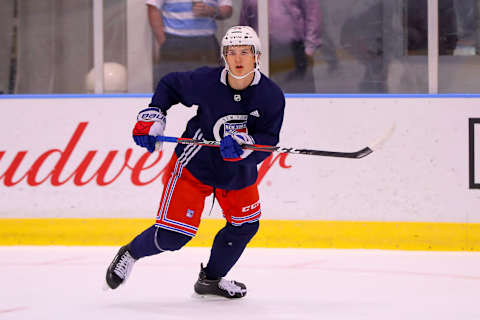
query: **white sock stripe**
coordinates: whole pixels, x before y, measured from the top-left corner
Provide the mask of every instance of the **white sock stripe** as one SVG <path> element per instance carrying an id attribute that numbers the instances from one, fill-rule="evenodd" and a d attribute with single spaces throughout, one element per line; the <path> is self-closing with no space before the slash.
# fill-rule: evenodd
<path id="1" fill-rule="evenodd" d="M 161 251 L 162 252 L 166 251 L 160 247 L 157 240 L 158 227 L 156 227 L 156 229 L 154 237 L 154 243 L 157 249 Z"/>

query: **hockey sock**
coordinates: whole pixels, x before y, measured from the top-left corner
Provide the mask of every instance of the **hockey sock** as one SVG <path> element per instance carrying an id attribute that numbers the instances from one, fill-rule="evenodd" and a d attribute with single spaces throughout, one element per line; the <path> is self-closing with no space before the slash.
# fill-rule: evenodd
<path id="1" fill-rule="evenodd" d="M 246 223 L 240 226 L 234 226 L 229 223 L 217 233 L 214 240 L 208 264 L 205 269 L 207 279 L 212 280 L 224 277 L 238 260 L 248 243 L 258 230 L 259 226 L 259 221 L 252 223 Z"/>
<path id="2" fill-rule="evenodd" d="M 178 250 L 184 246 L 191 238 L 191 237 L 175 232 L 163 229 L 153 225 L 147 229 L 133 239 L 128 246 L 129 246 L 129 250 L 133 258 L 138 259 L 143 257 L 157 254 L 164 251 L 171 251 Z"/>

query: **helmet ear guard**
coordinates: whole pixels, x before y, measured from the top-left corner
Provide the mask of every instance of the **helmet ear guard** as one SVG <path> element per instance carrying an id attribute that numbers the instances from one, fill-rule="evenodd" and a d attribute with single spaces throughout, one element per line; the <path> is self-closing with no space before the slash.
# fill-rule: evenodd
<path id="1" fill-rule="evenodd" d="M 228 63 L 226 61 L 225 54 L 227 47 L 232 46 L 252 46 L 255 59 L 255 70 L 259 70 L 259 65 L 258 56 L 261 52 L 261 44 L 258 36 L 254 29 L 249 26 L 234 26 L 227 30 L 227 31 L 222 39 L 221 46 L 221 56 L 224 63 L 228 71 L 229 71 Z M 234 78 L 241 79 L 247 76 L 251 72 L 239 77 L 234 75 L 230 73 Z"/>

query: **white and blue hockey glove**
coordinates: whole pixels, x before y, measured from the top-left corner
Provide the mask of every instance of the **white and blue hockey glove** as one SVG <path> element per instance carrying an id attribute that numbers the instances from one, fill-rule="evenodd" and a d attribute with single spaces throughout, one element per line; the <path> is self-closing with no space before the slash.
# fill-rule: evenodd
<path id="1" fill-rule="evenodd" d="M 154 107 L 150 107 L 140 111 L 137 117 L 137 122 L 133 130 L 133 138 L 136 144 L 147 149 L 151 153 L 156 150 L 158 151 L 162 149 L 163 142 L 157 142 L 155 137 L 158 136 L 163 135 L 166 124 L 166 117 L 159 108 Z"/>
<path id="2" fill-rule="evenodd" d="M 222 156 L 225 161 L 238 161 L 244 159 L 249 155 L 250 155 L 253 150 L 246 150 L 242 149 L 241 145 L 246 144 L 255 144 L 253 137 L 245 133 L 238 132 L 230 135 L 225 136 L 220 142 L 220 151 Z"/>

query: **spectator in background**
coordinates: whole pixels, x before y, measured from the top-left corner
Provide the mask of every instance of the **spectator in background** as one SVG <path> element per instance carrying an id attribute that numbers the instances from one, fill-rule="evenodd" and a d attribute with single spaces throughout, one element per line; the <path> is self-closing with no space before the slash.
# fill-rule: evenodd
<path id="1" fill-rule="evenodd" d="M 270 0 L 269 7 L 270 72 L 269 77 L 273 80 L 287 93 L 310 93 L 315 92 L 315 86 L 313 74 L 313 57 L 315 50 L 321 46 L 321 28 L 319 0 Z M 240 25 L 249 25 L 258 31 L 257 6 L 257 0 L 243 0 L 240 16 Z"/>
<path id="2" fill-rule="evenodd" d="M 217 66 L 220 60 L 220 48 L 215 35 L 217 27 L 215 20 L 228 19 L 232 14 L 232 0 L 197 0 L 181 2 L 173 0 L 146 0 L 149 22 L 157 42 L 160 47 L 159 61 L 154 64 L 154 87 L 161 77 L 170 72 L 193 70 L 200 65 Z"/>
<path id="3" fill-rule="evenodd" d="M 408 47 L 409 55 L 416 54 L 426 55 L 428 48 L 428 7 L 426 1 L 408 0 L 408 6 L 407 10 L 408 18 Z M 452 55 L 457 45 L 457 23 L 455 9 L 453 0 L 439 0 L 438 6 L 439 10 L 439 55 Z"/>
<path id="4" fill-rule="evenodd" d="M 382 93 L 387 91 L 386 84 L 386 77 L 383 46 L 384 46 L 383 32 L 384 24 L 383 15 L 384 5 L 383 0 L 365 0 L 360 2 L 352 3 L 350 8 L 360 9 L 351 11 L 358 13 L 352 15 L 346 20 L 341 29 L 340 42 L 343 49 L 356 59 L 365 69 L 358 85 L 358 91 L 362 93 Z"/>
<path id="5" fill-rule="evenodd" d="M 391 57 L 385 55 L 386 45 L 390 39 L 386 38 L 384 33 L 391 21 L 384 19 L 386 3 L 382 0 L 365 0 L 357 3 L 358 6 L 362 6 L 363 10 L 347 19 L 342 27 L 341 34 L 341 44 L 345 51 L 358 60 L 360 64 L 364 66 L 364 72 L 358 86 L 358 91 L 362 93 L 385 93 L 390 91 L 387 85 L 387 67 L 390 62 Z M 408 55 L 427 55 L 428 45 L 428 10 L 427 1 L 409 0 L 404 2 L 406 16 L 404 21 L 407 22 L 405 35 L 408 48 Z M 439 0 L 439 55 L 451 55 L 455 48 L 457 40 L 457 27 L 453 0 Z M 409 76 L 410 82 L 414 78 L 413 74 L 418 74 L 414 71 Z M 419 77 L 425 79 L 423 72 Z M 397 85 L 391 89 L 398 89 Z M 351 11 L 358 12 L 356 9 Z M 356 5 L 352 4 L 352 8 Z"/>
<path id="6" fill-rule="evenodd" d="M 457 34 L 458 40 L 457 45 L 453 54 L 466 56 L 471 55 L 475 55 L 475 41 L 476 43 L 475 35 L 477 28 L 476 24 L 477 6 L 478 0 L 454 0 L 455 14 L 457 21 Z"/>

